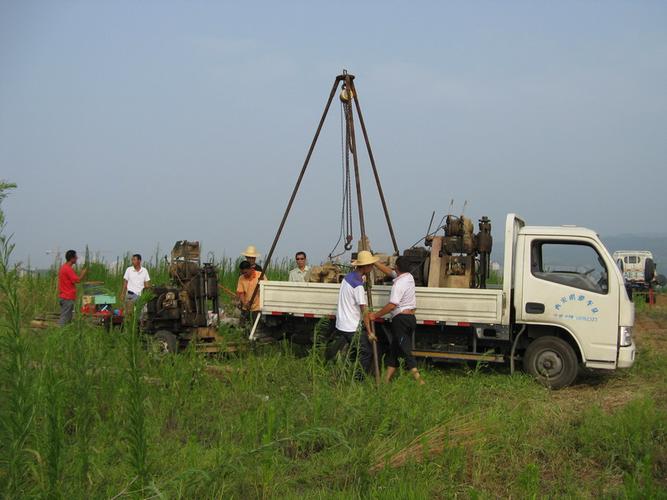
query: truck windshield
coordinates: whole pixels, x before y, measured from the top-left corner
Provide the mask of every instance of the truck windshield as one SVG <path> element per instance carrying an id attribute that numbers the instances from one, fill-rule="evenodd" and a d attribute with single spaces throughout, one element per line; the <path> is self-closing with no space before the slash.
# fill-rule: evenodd
<path id="1" fill-rule="evenodd" d="M 585 243 L 569 242 L 535 241 L 531 250 L 531 267 L 533 275 L 537 278 L 605 295 L 608 291 L 608 273 L 604 261 L 595 248 Z"/>

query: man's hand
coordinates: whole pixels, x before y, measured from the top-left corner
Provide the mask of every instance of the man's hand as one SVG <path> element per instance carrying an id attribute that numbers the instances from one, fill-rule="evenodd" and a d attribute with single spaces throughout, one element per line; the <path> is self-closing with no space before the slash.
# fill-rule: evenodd
<path id="1" fill-rule="evenodd" d="M 374 342 L 378 341 L 377 340 L 377 338 L 374 332 L 370 332 L 370 330 L 367 334 L 369 341 Z"/>
<path id="2" fill-rule="evenodd" d="M 377 315 L 374 313 L 369 311 L 368 316 L 369 321 L 373 322 L 377 319 Z"/>

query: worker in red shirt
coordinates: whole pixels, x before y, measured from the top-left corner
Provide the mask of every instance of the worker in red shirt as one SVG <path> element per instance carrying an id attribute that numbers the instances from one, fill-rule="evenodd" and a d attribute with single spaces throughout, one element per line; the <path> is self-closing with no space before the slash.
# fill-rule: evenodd
<path id="1" fill-rule="evenodd" d="M 71 322 L 73 318 L 73 314 L 76 297 L 76 285 L 84 278 L 87 273 L 87 268 L 83 269 L 80 276 L 77 275 L 73 268 L 78 258 L 75 250 L 68 250 L 65 255 L 66 261 L 60 268 L 58 276 L 58 284 L 60 311 L 60 316 L 59 325 L 63 326 Z"/>

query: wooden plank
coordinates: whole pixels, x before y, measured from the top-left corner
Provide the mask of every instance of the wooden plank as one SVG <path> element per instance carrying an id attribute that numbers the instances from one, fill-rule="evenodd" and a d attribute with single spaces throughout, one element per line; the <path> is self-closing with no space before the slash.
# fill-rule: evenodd
<path id="1" fill-rule="evenodd" d="M 505 361 L 505 357 L 502 355 L 478 354 L 470 353 L 456 353 L 452 352 L 430 351 L 413 350 L 412 355 L 416 357 L 422 357 L 440 359 L 466 360 L 473 361 L 479 361 L 496 362 L 501 363 Z"/>

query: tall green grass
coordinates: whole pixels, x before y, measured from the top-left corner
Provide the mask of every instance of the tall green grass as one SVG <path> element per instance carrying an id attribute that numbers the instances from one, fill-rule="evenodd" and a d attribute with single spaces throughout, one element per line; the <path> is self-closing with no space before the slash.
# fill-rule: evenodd
<path id="1" fill-rule="evenodd" d="M 427 386 L 417 386 L 408 374 L 400 375 L 393 384 L 376 387 L 373 379 L 354 380 L 355 360 L 325 363 L 320 345 L 301 357 L 285 342 L 207 359 L 191 350 L 167 357 L 145 348 L 135 328 L 108 332 L 78 319 L 69 327 L 32 331 L 27 326 L 26 308 L 47 307 L 54 294 L 52 278 L 20 277 L 9 264 L 10 242 L 6 237 L 0 250 L 0 397 L 0 488 L 4 498 L 478 498 L 501 497 L 526 498 L 563 497 L 664 498 L 667 494 L 667 351 L 642 347 L 634 370 L 587 378 L 582 385 L 558 392 L 548 391 L 523 374 L 510 375 L 505 367 L 421 366 Z M 102 266 L 94 270 L 95 278 L 118 280 L 120 276 Z M 232 283 L 235 274 L 232 262 L 221 267 Z M 239 333 L 226 325 L 220 334 L 231 337 Z M 328 328 L 324 321 L 315 328 L 317 337 Z M 157 262 L 155 276 L 165 272 Z M 656 322 L 665 317 L 653 312 Z"/>

